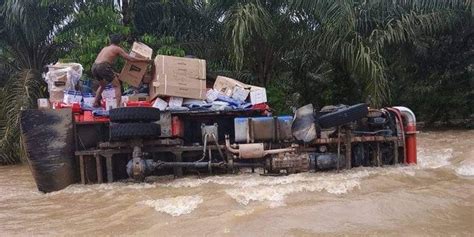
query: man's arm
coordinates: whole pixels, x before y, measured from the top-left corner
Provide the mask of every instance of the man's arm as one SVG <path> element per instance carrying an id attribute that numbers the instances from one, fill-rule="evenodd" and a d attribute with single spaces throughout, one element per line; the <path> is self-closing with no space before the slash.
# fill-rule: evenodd
<path id="1" fill-rule="evenodd" d="M 120 56 L 124 58 L 126 60 L 132 62 L 147 62 L 147 63 L 151 61 L 150 59 L 142 59 L 131 56 L 125 52 L 122 48 L 118 47 L 117 48 L 118 52 Z"/>

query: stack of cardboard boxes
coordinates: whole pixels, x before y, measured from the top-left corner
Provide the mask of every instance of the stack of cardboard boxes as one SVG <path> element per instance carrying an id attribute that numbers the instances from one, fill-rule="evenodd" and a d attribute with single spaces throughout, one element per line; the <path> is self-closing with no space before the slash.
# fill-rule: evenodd
<path id="1" fill-rule="evenodd" d="M 154 70 L 151 82 L 149 84 L 149 95 L 148 100 L 153 102 L 153 106 L 162 110 L 169 108 L 174 108 L 181 107 L 184 101 L 191 99 L 212 102 L 216 100 L 221 95 L 223 95 L 243 103 L 247 102 L 253 105 L 259 104 L 267 102 L 266 92 L 265 88 L 249 85 L 228 77 L 218 76 L 213 87 L 209 89 L 206 86 L 206 61 L 201 59 L 192 58 L 157 55 L 154 60 Z M 146 70 L 146 65 L 143 65 L 127 63 L 122 71 L 120 78 L 123 81 L 135 86 L 139 85 L 143 77 Z M 152 50 L 141 44 L 139 45 L 146 50 L 139 50 L 135 45 L 131 52 L 136 55 L 140 55 L 147 58 L 151 58 Z M 133 68 L 136 68 L 135 73 L 131 73 Z"/>
<path id="2" fill-rule="evenodd" d="M 220 76 L 218 76 L 214 84 L 213 90 L 224 95 L 240 101 L 249 101 L 253 105 L 259 104 L 267 102 L 266 92 L 265 88 L 245 84 L 241 82 L 231 78 Z M 213 92 L 208 93 L 212 94 Z"/>
<path id="3" fill-rule="evenodd" d="M 127 61 L 124 66 L 119 76 L 120 80 L 125 82 L 134 87 L 139 87 L 149 65 L 145 62 L 133 62 Z M 153 50 L 145 44 L 137 42 L 133 42 L 132 49 L 129 56 L 131 56 L 143 59 L 152 59 Z"/>
<path id="4" fill-rule="evenodd" d="M 81 65 L 76 63 L 56 63 L 56 64 L 48 66 L 48 72 L 45 77 L 46 81 L 48 85 L 48 90 L 50 95 L 49 102 L 52 103 L 64 103 L 70 100 L 79 99 L 74 92 L 75 90 L 75 86 L 80 79 L 83 69 Z M 43 102 L 41 107 L 48 106 Z"/>
<path id="5" fill-rule="evenodd" d="M 228 77 L 218 76 L 213 87 L 214 88 L 206 88 L 206 61 L 201 59 L 158 55 L 154 60 L 154 66 L 152 71 L 151 80 L 143 83 L 149 83 L 149 94 L 143 94 L 122 96 L 122 102 L 125 104 L 130 101 L 146 101 L 151 102 L 153 106 L 161 110 L 177 108 L 182 106 L 183 101 L 201 102 L 205 103 L 204 100 L 210 103 L 223 96 L 244 103 L 250 103 L 254 105 L 268 102 L 267 101 L 265 88 L 249 85 Z M 147 71 L 149 64 L 145 63 L 129 62 L 127 61 L 122 70 L 118 79 L 132 86 L 139 87 L 142 83 L 143 78 L 150 75 Z M 132 47 L 130 55 L 140 58 L 152 59 L 153 50 L 143 43 L 135 42 Z M 53 87 L 62 83 L 52 83 L 53 89 L 50 88 L 50 101 L 63 101 L 64 95 L 64 87 Z M 102 96 L 112 102 L 115 96 L 112 88 L 106 88 Z M 57 77 L 56 81 L 67 81 L 67 78 Z"/>
<path id="6" fill-rule="evenodd" d="M 185 58 L 159 55 L 155 59 L 155 75 L 150 87 L 150 97 L 153 99 L 159 96 L 169 96 L 204 100 L 206 96 L 206 61 L 199 59 Z"/>

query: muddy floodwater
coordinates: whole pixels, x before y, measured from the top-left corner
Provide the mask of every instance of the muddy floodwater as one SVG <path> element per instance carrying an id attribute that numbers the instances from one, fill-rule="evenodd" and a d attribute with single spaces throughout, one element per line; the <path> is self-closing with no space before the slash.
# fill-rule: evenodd
<path id="1" fill-rule="evenodd" d="M 263 177 L 256 174 L 248 174 L 204 177 L 190 177 L 174 180 L 170 178 L 153 183 L 134 184 L 130 183 L 119 183 L 96 185 L 73 185 L 61 191 L 48 194 L 43 194 L 37 191 L 31 174 L 27 166 L 0 167 L 0 236 L 23 235 L 129 235 L 152 236 L 303 236 L 326 235 L 407 235 L 444 236 L 449 235 L 474 236 L 474 130 L 462 131 L 423 132 L 418 135 L 418 165 L 407 167 L 357 168 L 349 171 L 299 174 L 282 177 Z"/>

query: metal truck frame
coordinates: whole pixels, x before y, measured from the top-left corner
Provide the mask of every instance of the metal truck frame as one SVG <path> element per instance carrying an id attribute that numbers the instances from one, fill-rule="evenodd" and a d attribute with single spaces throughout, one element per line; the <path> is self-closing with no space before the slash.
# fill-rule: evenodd
<path id="1" fill-rule="evenodd" d="M 41 192 L 50 192 L 62 189 L 73 183 L 92 184 L 128 179 L 143 181 L 149 175 L 172 175 L 180 177 L 186 174 L 214 174 L 235 173 L 244 168 L 255 170 L 263 175 L 285 175 L 294 173 L 346 169 L 359 166 L 378 166 L 412 164 L 416 163 L 416 119 L 412 111 L 405 107 L 389 107 L 381 109 L 369 109 L 364 103 L 352 106 L 334 106 L 315 112 L 311 106 L 306 106 L 296 112 L 294 116 L 263 117 L 261 110 L 203 111 L 160 111 L 152 107 L 127 107 L 110 110 L 110 117 L 94 117 L 90 111 L 83 111 L 78 107 L 44 110 L 24 110 L 21 117 L 22 140 L 30 166 L 38 188 Z"/>

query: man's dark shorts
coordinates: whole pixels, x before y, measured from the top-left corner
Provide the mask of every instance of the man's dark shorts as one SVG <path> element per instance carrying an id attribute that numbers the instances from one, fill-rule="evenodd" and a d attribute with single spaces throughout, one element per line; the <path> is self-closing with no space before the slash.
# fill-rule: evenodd
<path id="1" fill-rule="evenodd" d="M 104 80 L 110 83 L 111 82 L 112 82 L 115 77 L 115 74 L 112 67 L 109 63 L 105 62 L 101 63 L 95 63 L 92 65 L 92 69 L 91 69 L 93 77 L 99 81 Z"/>

